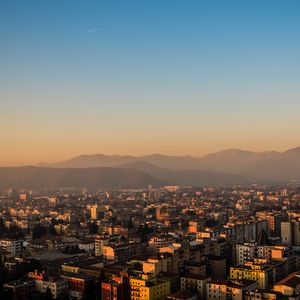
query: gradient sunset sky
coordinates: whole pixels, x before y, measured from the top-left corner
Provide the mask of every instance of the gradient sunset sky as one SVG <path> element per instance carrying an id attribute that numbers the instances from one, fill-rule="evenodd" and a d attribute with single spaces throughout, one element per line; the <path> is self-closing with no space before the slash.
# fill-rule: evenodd
<path id="1" fill-rule="evenodd" d="M 97 1 L 83 0 L 58 1 L 1 0 L 0 8 L 0 165 L 34 164 L 43 161 L 54 162 L 84 153 L 127 154 L 139 155 L 154 153 L 201 156 L 206 153 L 231 148 L 239 148 L 257 151 L 270 150 L 284 150 L 300 145 L 300 0 L 203 1 L 197 0 L 118 0 Z"/>

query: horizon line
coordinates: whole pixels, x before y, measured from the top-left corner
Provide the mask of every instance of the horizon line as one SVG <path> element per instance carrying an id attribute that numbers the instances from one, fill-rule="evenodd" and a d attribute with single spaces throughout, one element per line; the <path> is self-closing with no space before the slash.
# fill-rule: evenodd
<path id="1" fill-rule="evenodd" d="M 274 150 L 269 150 L 257 151 L 238 148 L 225 148 L 227 149 L 207 153 L 200 156 L 187 154 L 181 154 L 183 155 L 175 154 L 165 154 L 157 152 L 146 154 L 137 155 L 131 154 L 110 154 L 101 152 L 97 153 L 92 153 L 88 154 L 86 153 L 75 155 L 69 158 L 53 161 L 52 162 L 42 161 L 35 163 L 28 163 L 14 164 L 0 165 L 1 168 L 12 167 L 48 167 L 42 165 L 45 164 L 53 165 L 65 162 L 82 156 L 93 156 L 100 155 L 112 157 L 115 156 L 123 157 L 126 156 L 130 156 L 136 158 L 138 158 L 158 155 L 162 156 L 177 157 L 183 157 L 200 158 L 198 159 L 204 158 L 207 156 L 224 152 L 235 151 L 255 153 L 270 153 L 274 152 L 280 154 L 293 150 L 300 148 L 300 146 L 295 146 L 297 147 L 288 148 L 282 151 Z"/>

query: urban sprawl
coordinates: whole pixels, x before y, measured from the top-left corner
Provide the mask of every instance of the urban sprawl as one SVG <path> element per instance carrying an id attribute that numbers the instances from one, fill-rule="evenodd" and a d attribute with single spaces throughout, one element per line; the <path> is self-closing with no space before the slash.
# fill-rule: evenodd
<path id="1" fill-rule="evenodd" d="M 114 190 L 90 191 L 86 189 L 28 190 L 8 189 L 0 192 L 0 300 L 72 299 L 133 300 L 213 300 L 300 299 L 300 186 L 289 185 L 212 186 L 193 187 L 166 186 L 159 188 L 150 187 L 139 190 Z"/>

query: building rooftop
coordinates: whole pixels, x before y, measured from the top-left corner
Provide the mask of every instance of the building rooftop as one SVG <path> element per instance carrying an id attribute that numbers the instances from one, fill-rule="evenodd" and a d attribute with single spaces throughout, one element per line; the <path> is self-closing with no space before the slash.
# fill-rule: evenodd
<path id="1" fill-rule="evenodd" d="M 37 260 L 42 260 L 51 261 L 60 260 L 68 258 L 76 257 L 80 256 L 84 256 L 85 255 L 84 253 L 72 254 L 67 254 L 56 252 L 45 252 L 41 254 L 30 258 L 33 258 Z"/>

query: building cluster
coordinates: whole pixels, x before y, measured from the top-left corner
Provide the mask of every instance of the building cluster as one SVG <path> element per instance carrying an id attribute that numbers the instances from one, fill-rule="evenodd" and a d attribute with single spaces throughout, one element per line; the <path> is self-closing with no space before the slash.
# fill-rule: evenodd
<path id="1" fill-rule="evenodd" d="M 0 193 L 0 299 L 29 300 L 42 299 L 157 300 L 231 300 L 281 299 L 300 300 L 300 188 L 294 185 L 278 186 L 204 186 L 200 188 L 169 186 L 158 189 L 95 191 L 82 190 L 34 191 L 8 189 Z"/>

